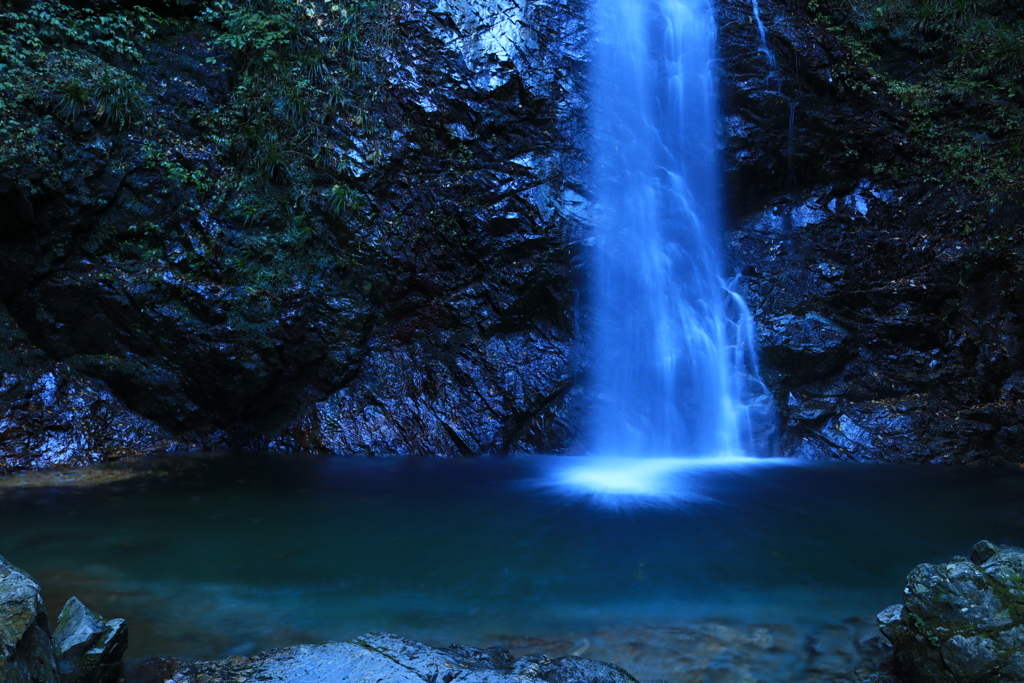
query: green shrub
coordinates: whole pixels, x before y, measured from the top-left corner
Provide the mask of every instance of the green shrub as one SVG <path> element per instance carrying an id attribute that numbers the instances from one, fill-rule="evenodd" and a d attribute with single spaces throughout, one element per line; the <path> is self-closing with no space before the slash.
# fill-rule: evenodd
<path id="1" fill-rule="evenodd" d="M 856 61 L 870 70 L 877 82 L 903 105 L 910 137 L 923 152 L 911 169 L 939 181 L 957 180 L 987 191 L 999 192 L 1024 190 L 1024 160 L 1020 151 L 1024 122 L 1024 81 L 1019 77 L 1024 69 L 1024 14 L 1008 10 L 1003 0 L 808 0 L 808 9 L 849 47 Z M 838 79 L 855 92 L 866 85 L 862 81 Z"/>
<path id="2" fill-rule="evenodd" d="M 99 77 L 94 85 L 93 96 L 96 106 L 96 118 L 105 119 L 115 125 L 120 129 L 129 126 L 141 107 L 142 99 L 140 90 L 133 80 L 121 74 L 115 75 L 108 72 Z"/>
<path id="3" fill-rule="evenodd" d="M 66 121 L 73 121 L 84 113 L 89 103 L 89 93 L 85 84 L 79 79 L 75 78 L 59 83 L 56 88 L 60 98 L 53 112 L 60 118 Z"/>

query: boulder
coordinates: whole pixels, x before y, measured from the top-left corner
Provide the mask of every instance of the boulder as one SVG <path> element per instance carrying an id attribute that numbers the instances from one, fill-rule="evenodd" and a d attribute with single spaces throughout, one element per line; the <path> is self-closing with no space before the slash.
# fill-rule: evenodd
<path id="1" fill-rule="evenodd" d="M 61 683 L 117 683 L 122 666 L 122 657 L 127 646 L 127 629 L 123 619 L 114 619 L 106 622 L 97 614 L 89 610 L 75 596 L 68 600 L 60 614 L 57 628 L 54 634 L 54 641 Z"/>
<path id="2" fill-rule="evenodd" d="M 918 565 L 909 575 L 904 604 L 889 606 L 878 615 L 880 630 L 894 645 L 894 671 L 908 683 L 980 683 L 984 681 L 1024 682 L 1024 550 L 1008 546 L 998 546 L 988 541 L 980 541 L 973 549 L 970 560 L 958 557 L 947 563 Z"/>
<path id="3" fill-rule="evenodd" d="M 0 557 L 0 683 L 59 683 L 53 644 L 44 605 L 39 592 L 39 586 L 27 575 Z"/>
<path id="4" fill-rule="evenodd" d="M 115 683 L 119 678 L 122 666 L 121 659 L 127 646 L 127 630 L 122 619 L 106 620 L 87 609 L 76 597 L 70 598 L 61 612 L 56 631 L 51 634 L 39 587 L 29 576 L 0 557 L 0 683 Z"/>

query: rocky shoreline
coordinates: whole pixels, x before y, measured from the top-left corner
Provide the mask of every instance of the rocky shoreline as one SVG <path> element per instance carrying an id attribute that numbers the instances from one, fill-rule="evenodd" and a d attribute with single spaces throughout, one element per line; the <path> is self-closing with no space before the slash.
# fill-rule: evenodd
<path id="1" fill-rule="evenodd" d="M 130 626 L 119 619 L 104 621 L 75 598 L 67 601 L 52 636 L 37 583 L 5 561 L 0 560 L 0 608 L 5 626 L 0 635 L 0 682 L 11 683 L 239 683 L 271 680 L 290 683 L 386 680 L 393 683 L 445 680 L 473 683 L 609 683 L 683 681 L 710 675 L 725 683 L 758 680 L 817 681 L 886 683 L 892 680 L 886 672 L 892 652 L 871 622 L 857 619 L 806 629 L 789 626 L 711 620 L 663 627 L 657 625 L 568 634 L 552 638 L 512 636 L 497 639 L 487 650 L 458 644 L 441 649 L 385 633 L 371 633 L 347 642 L 296 646 L 248 656 L 232 656 L 220 661 L 196 662 L 173 658 L 129 659 L 122 668 Z"/>
<path id="2" fill-rule="evenodd" d="M 908 575 L 905 604 L 883 609 L 875 625 L 855 618 L 806 630 L 771 624 L 750 625 L 714 620 L 664 627 L 635 627 L 550 638 L 507 637 L 486 650 L 460 644 L 440 649 L 387 633 L 370 633 L 347 642 L 297 646 L 209 662 L 191 662 L 173 658 L 132 661 L 122 669 L 129 630 L 122 619 L 104 620 L 72 597 L 63 608 L 52 635 L 37 583 L 2 558 L 0 564 L 0 683 L 243 683 L 274 680 L 283 683 L 384 681 L 418 683 L 441 680 L 471 683 L 614 683 L 707 680 L 708 675 L 723 683 L 767 681 L 854 683 L 968 683 L 994 680 L 1024 682 L 1024 549 L 979 541 L 968 559 L 959 557 L 939 565 L 921 564 Z"/>
<path id="3" fill-rule="evenodd" d="M 865 621 L 854 620 L 806 631 L 778 625 L 753 625 L 716 621 L 694 623 L 667 628 L 656 627 L 613 630 L 554 638 L 504 638 L 486 650 L 461 646 L 434 648 L 389 634 L 368 634 L 349 643 L 289 648 L 249 657 L 238 656 L 216 662 L 188 662 L 172 659 L 156 659 L 133 664 L 125 683 L 232 683 L 271 677 L 322 658 L 330 661 L 326 668 L 350 666 L 335 659 L 354 655 L 357 660 L 365 658 L 364 647 L 401 661 L 408 655 L 428 666 L 430 672 L 412 681 L 429 680 L 434 671 L 456 676 L 450 680 L 506 682 L 537 680 L 597 683 L 626 680 L 644 683 L 685 682 L 710 678 L 723 683 L 770 681 L 853 683 L 897 683 L 886 671 L 891 651 L 883 644 L 875 626 Z M 618 663 L 607 670 L 593 661 Z M 615 672 L 628 672 L 629 678 L 615 678 Z M 324 680 L 363 680 L 341 677 Z M 586 670 L 579 663 L 588 662 Z"/>

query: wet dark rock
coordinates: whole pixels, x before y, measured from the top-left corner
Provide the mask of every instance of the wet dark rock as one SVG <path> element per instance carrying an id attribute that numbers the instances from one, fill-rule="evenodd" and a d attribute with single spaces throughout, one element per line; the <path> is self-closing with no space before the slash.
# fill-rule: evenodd
<path id="1" fill-rule="evenodd" d="M 45 609 L 39 593 L 39 586 L 27 575 L 0 557 L 0 683 L 59 683 L 57 665 Z"/>
<path id="2" fill-rule="evenodd" d="M 393 683 L 427 683 L 435 681 L 463 681 L 467 683 L 526 683 L 533 681 L 552 683 L 635 683 L 636 679 L 615 665 L 572 656 L 553 658 L 542 655 L 529 655 L 516 660 L 503 648 L 480 649 L 462 645 L 445 648 L 435 648 L 387 633 L 371 633 L 348 642 L 288 648 L 246 658 L 236 657 L 218 662 L 183 664 L 172 680 L 181 682 L 226 683 L 273 681 L 282 683 L 351 682 L 375 680 Z"/>
<path id="3" fill-rule="evenodd" d="M 1021 225 L 1014 200 L 998 201 L 955 181 L 940 183 L 906 174 L 900 181 L 876 181 L 870 167 L 898 166 L 922 152 L 907 140 L 907 114 L 834 34 L 818 25 L 803 2 L 762 3 L 761 12 L 774 65 L 764 56 L 748 2 L 727 0 L 716 4 L 719 15 L 727 178 L 734 223 L 726 239 L 753 311 L 764 350 L 762 371 L 775 396 L 781 421 L 781 452 L 805 457 L 947 463 L 1020 462 L 1024 392 L 1019 388 L 1023 308 L 1009 283 L 1022 277 L 1024 262 L 1014 240 Z M 807 317 L 824 319 L 843 332 L 816 342 Z M 986 218 L 965 224 L 968 215 Z"/>
<path id="4" fill-rule="evenodd" d="M 731 210 L 740 215 L 758 208 L 779 195 L 807 185 L 855 177 L 865 159 L 891 162 L 909 154 L 899 105 L 869 86 L 852 92 L 839 81 L 838 73 L 848 73 L 854 62 L 848 50 L 838 38 L 810 18 L 806 3 L 789 0 L 761 4 L 760 15 L 766 27 L 767 45 L 775 60 L 771 64 L 762 49 L 750 2 L 746 0 L 722 0 L 715 3 L 719 29 L 721 95 L 725 118 L 725 157 Z M 851 76 L 869 83 L 871 76 L 862 68 Z"/>
<path id="5" fill-rule="evenodd" d="M 981 565 L 1001 551 L 998 545 L 986 540 L 981 540 L 972 549 L 970 557 L 971 562 L 977 565 Z"/>
<path id="6" fill-rule="evenodd" d="M 323 139 L 346 160 L 338 167 L 360 204 L 339 219 L 327 217 L 323 199 L 303 216 L 313 227 L 299 234 L 287 224 L 247 225 L 209 199 L 201 199 L 146 161 L 134 133 L 97 125 L 80 135 L 54 121 L 46 133 L 60 138 L 57 159 L 25 160 L 35 168 L 9 169 L 0 179 L 0 197 L 19 218 L 0 245 L 0 298 L 9 310 L 11 327 L 37 355 L 58 361 L 61 373 L 112 397 L 127 409 L 120 423 L 75 414 L 79 431 L 97 430 L 104 423 L 124 435 L 107 449 L 79 439 L 52 458 L 26 435 L 67 432 L 58 411 L 30 415 L 16 408 L 32 398 L 27 389 L 11 399 L 10 430 L 26 436 L 10 445 L 9 467 L 45 466 L 117 456 L 126 440 L 140 451 L 241 446 L 384 455 L 453 455 L 563 449 L 575 438 L 580 393 L 574 386 L 580 363 L 574 346 L 576 294 L 584 216 L 582 130 L 587 28 L 583 3 L 572 0 L 526 5 L 514 2 L 440 3 L 419 0 L 401 5 L 388 18 L 397 37 L 385 55 L 374 98 L 375 125 L 324 122 Z M 192 123 L 171 115 L 187 107 L 220 107 L 229 93 L 230 69 L 207 65 L 219 58 L 207 27 L 184 28 L 146 46 L 150 66 L 135 73 L 173 134 L 192 141 L 173 153 L 189 157 L 180 163 L 217 175 L 215 150 L 203 149 Z M 63 168 L 59 187 L 46 189 L 17 179 L 43 173 L 52 162 Z M 133 435 L 125 425 L 130 414 L 148 435 Z"/>
<path id="7" fill-rule="evenodd" d="M 575 346 L 576 241 L 583 234 L 582 153 L 578 146 L 585 117 L 582 106 L 586 29 L 582 3 L 567 0 L 526 6 L 510 2 L 410 3 L 399 18 L 403 50 L 388 57 L 397 65 L 389 83 L 392 99 L 403 104 L 402 126 L 386 162 L 367 168 L 364 184 L 378 199 L 381 214 L 405 223 L 406 234 L 388 243 L 389 296 L 380 323 L 367 336 L 365 357 L 350 382 L 294 419 L 268 446 L 371 455 L 461 455 L 564 450 L 576 436 L 580 395 L 574 383 L 580 364 Z M 411 145 L 442 139 L 446 148 L 425 155 Z M 456 159 L 435 170 L 424 166 L 440 152 Z"/>
<path id="8" fill-rule="evenodd" d="M 762 356 L 762 362 L 775 373 L 783 374 L 795 381 L 806 381 L 820 378 L 829 374 L 841 366 L 848 355 L 847 349 L 850 335 L 835 323 L 816 313 L 811 313 L 804 316 L 789 314 L 759 320 L 761 334 L 758 339 L 758 346 Z"/>
<path id="9" fill-rule="evenodd" d="M 53 637 L 61 683 L 117 683 L 122 667 L 122 658 L 127 646 L 127 629 L 123 619 L 104 620 L 98 615 L 89 611 L 77 598 L 71 597 L 61 611 Z"/>
<path id="10" fill-rule="evenodd" d="M 0 473 L 33 468 L 80 465 L 157 450 L 187 447 L 169 431 L 125 408 L 123 402 L 102 382 L 78 373 L 65 364 L 53 362 L 33 346 L 0 303 Z"/>
<path id="11" fill-rule="evenodd" d="M 127 631 L 123 619 L 104 620 L 98 615 L 90 611 L 75 597 L 70 598 L 61 612 L 56 630 L 51 634 L 39 587 L 30 577 L 0 557 L 0 683 L 114 683 L 119 680 L 122 664 L 121 659 L 127 646 Z"/>
<path id="12" fill-rule="evenodd" d="M 588 241 L 586 74 L 589 54 L 585 1 L 522 3 L 505 0 L 408 0 L 389 13 L 372 95 L 354 95 L 359 112 L 319 123 L 314 136 L 338 157 L 336 177 L 289 205 L 285 215 L 262 218 L 289 181 L 275 174 L 254 188 L 247 217 L 224 209 L 232 188 L 202 194 L 148 159 L 141 130 L 82 115 L 72 122 L 39 115 L 44 154 L 25 154 L 0 172 L 0 471 L 91 462 L 151 451 L 232 447 L 287 449 L 343 454 L 452 456 L 579 449 L 588 370 L 586 272 Z M 878 181 L 871 168 L 897 165 L 920 151 L 907 141 L 907 114 L 835 35 L 817 23 L 801 0 L 761 3 L 771 62 L 762 51 L 749 0 L 721 0 L 714 5 L 718 21 L 729 252 L 757 321 L 765 377 L 780 417 L 779 451 L 804 457 L 949 463 L 1022 462 L 1024 450 L 1024 305 L 1015 290 L 1024 272 L 1024 253 L 999 238 L 1019 227 L 1019 196 L 983 201 L 959 185 L 914 178 Z M 147 3 L 170 21 L 145 47 L 145 60 L 131 72 L 144 92 L 148 118 L 179 143 L 164 151 L 177 171 L 226 178 L 226 155 L 203 140 L 202 117 L 228 103 L 238 68 L 215 42 L 217 26 L 192 21 L 204 3 Z M 343 185 L 359 200 L 338 214 L 327 197 Z M 974 233 L 959 218 L 978 216 Z"/>
<path id="13" fill-rule="evenodd" d="M 993 292 L 986 278 L 1001 278 L 1020 265 L 1001 265 L 982 275 L 976 272 L 979 250 L 961 238 L 929 236 L 929 212 L 943 210 L 943 197 L 919 194 L 911 184 L 887 186 L 861 181 L 852 185 L 829 185 L 791 195 L 746 218 L 729 237 L 735 260 L 746 275 L 743 281 L 764 348 L 762 372 L 775 393 L 783 423 L 783 451 L 807 457 L 910 462 L 1020 462 L 1019 444 L 1024 405 L 1017 395 L 1019 303 L 1008 291 Z M 816 340 L 807 320 L 825 320 L 816 326 L 830 335 Z M 913 225 L 910 232 L 895 227 Z"/>
<path id="14" fill-rule="evenodd" d="M 957 683 L 991 681 L 1024 681 L 1024 622 L 1021 617 L 1024 600 L 1024 550 L 980 541 L 973 549 L 970 562 L 961 558 L 939 565 L 923 564 L 914 569 L 908 577 L 904 604 L 891 606 L 877 616 L 882 633 L 893 643 L 895 672 L 908 683 Z"/>

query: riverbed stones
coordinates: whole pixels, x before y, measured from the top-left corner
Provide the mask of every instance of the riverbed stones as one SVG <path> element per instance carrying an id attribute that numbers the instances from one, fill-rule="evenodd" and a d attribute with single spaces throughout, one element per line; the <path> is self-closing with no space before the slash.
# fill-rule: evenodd
<path id="1" fill-rule="evenodd" d="M 980 541 L 973 549 L 970 560 L 959 558 L 940 564 L 921 564 L 910 573 L 905 591 L 905 604 L 889 606 L 878 615 L 880 630 L 893 643 L 895 671 L 908 683 L 980 683 L 984 681 L 1024 682 L 1024 550 L 1009 546 L 998 546 L 988 541 Z"/>
<path id="2" fill-rule="evenodd" d="M 170 679 L 175 683 L 256 683 L 357 683 L 383 681 L 390 683 L 535 683 L 636 683 L 636 679 L 624 670 L 615 665 L 574 656 L 552 658 L 544 655 L 529 655 L 516 660 L 505 648 L 495 647 L 482 649 L 461 645 L 436 648 L 388 633 L 370 633 L 347 642 L 299 646 L 265 653 L 249 658 L 236 657 L 221 661 L 187 665 Z"/>

